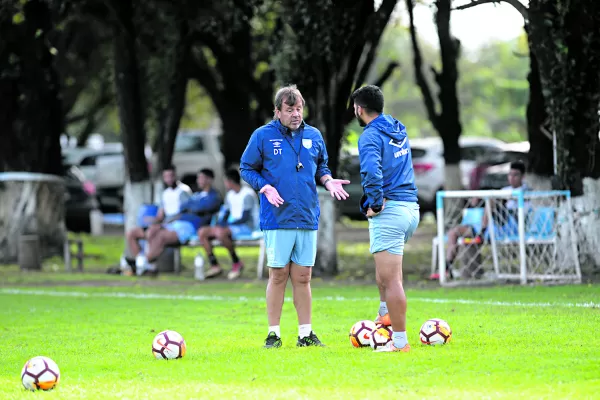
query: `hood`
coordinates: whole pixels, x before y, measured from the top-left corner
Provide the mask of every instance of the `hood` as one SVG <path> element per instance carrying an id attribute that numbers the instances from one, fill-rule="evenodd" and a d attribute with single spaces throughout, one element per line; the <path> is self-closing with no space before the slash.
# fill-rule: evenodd
<path id="1" fill-rule="evenodd" d="M 371 127 L 376 129 L 385 135 L 397 141 L 403 140 L 406 136 L 406 131 L 405 127 L 402 123 L 391 116 L 386 114 L 381 114 L 367 125 L 365 129 Z"/>

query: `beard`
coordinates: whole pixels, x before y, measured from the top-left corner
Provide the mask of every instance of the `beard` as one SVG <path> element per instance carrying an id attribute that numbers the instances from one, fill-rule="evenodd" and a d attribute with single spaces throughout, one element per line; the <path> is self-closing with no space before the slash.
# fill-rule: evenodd
<path id="1" fill-rule="evenodd" d="M 359 126 L 364 127 L 367 125 L 361 118 L 358 114 L 355 113 L 355 116 L 359 124 Z"/>

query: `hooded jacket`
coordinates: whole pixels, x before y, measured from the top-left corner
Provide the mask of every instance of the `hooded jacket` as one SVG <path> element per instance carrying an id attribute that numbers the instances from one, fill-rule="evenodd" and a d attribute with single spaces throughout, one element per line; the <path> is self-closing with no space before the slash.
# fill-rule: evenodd
<path id="1" fill-rule="evenodd" d="M 388 115 L 381 114 L 365 126 L 358 142 L 361 178 L 364 195 L 361 201 L 361 209 L 364 213 L 370 207 L 382 206 L 384 198 L 390 200 L 413 202 L 417 202 L 417 188 L 414 181 L 414 173 L 410 146 L 405 127 L 401 122 Z"/>
<path id="2" fill-rule="evenodd" d="M 241 158 L 240 169 L 241 176 L 256 192 L 268 184 L 273 185 L 285 202 L 278 207 L 271 205 L 264 194 L 260 194 L 260 230 L 287 229 L 295 229 L 318 230 L 320 211 L 315 179 L 332 174 L 328 167 L 328 156 L 323 138 L 319 130 L 303 122 L 294 137 L 290 132 L 279 120 L 275 120 L 255 130 Z M 297 171 L 298 160 L 304 167 Z"/>

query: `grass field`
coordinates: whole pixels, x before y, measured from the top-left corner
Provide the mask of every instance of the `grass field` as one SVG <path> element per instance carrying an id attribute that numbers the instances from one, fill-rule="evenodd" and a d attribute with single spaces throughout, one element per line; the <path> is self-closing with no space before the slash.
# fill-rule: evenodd
<path id="1" fill-rule="evenodd" d="M 370 349 L 354 349 L 348 339 L 348 330 L 355 321 L 374 318 L 378 305 L 377 291 L 373 285 L 321 282 L 313 286 L 314 308 L 313 327 L 328 348 L 296 348 L 297 324 L 291 300 L 285 303 L 282 324 L 283 348 L 267 350 L 261 348 L 267 332 L 263 282 L 210 283 L 196 284 L 177 278 L 127 286 L 112 286 L 108 283 L 90 285 L 88 275 L 85 285 L 65 280 L 49 284 L 43 273 L 15 280 L 16 272 L 4 276 L 0 271 L 0 329 L 3 344 L 0 348 L 0 399 L 30 399 L 37 395 L 47 399 L 209 399 L 226 398 L 279 399 L 444 398 L 464 399 L 469 398 L 596 399 L 600 390 L 600 287 L 591 285 L 544 287 L 501 287 L 470 289 L 409 289 L 408 336 L 413 348 L 411 353 L 374 354 Z M 36 355 L 47 355 L 58 363 L 62 376 L 59 387 L 50 393 L 31 394 L 22 390 L 19 373 L 26 360 Z M 150 352 L 153 336 L 165 329 L 177 330 L 186 339 L 188 351 L 183 360 L 156 361 Z M 448 321 L 454 332 L 452 343 L 439 347 L 426 347 L 418 344 L 418 329 L 425 320 L 434 316 Z"/>

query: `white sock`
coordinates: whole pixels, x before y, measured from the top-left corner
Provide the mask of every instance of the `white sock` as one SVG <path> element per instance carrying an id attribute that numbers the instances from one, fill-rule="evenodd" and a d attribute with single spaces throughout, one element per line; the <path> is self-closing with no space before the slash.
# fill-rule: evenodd
<path id="1" fill-rule="evenodd" d="M 140 268 L 144 268 L 146 266 L 147 262 L 146 256 L 142 253 L 141 253 L 137 255 L 136 260 L 136 267 Z"/>
<path id="2" fill-rule="evenodd" d="M 392 337 L 393 343 L 396 348 L 400 349 L 407 345 L 408 343 L 407 337 L 406 335 L 406 331 L 400 332 L 393 331 Z"/>
<path id="3" fill-rule="evenodd" d="M 300 339 L 304 338 L 309 336 L 312 330 L 312 328 L 311 324 L 302 324 L 304 325 L 299 325 L 299 335 Z"/>
<path id="4" fill-rule="evenodd" d="M 276 326 L 269 326 L 269 332 L 267 333 L 273 332 L 278 336 L 276 337 L 281 337 L 280 330 L 280 326 L 278 325 Z"/>
<path id="5" fill-rule="evenodd" d="M 387 303 L 385 301 L 381 301 L 380 303 L 379 314 L 381 316 L 383 316 L 388 313 Z"/>

